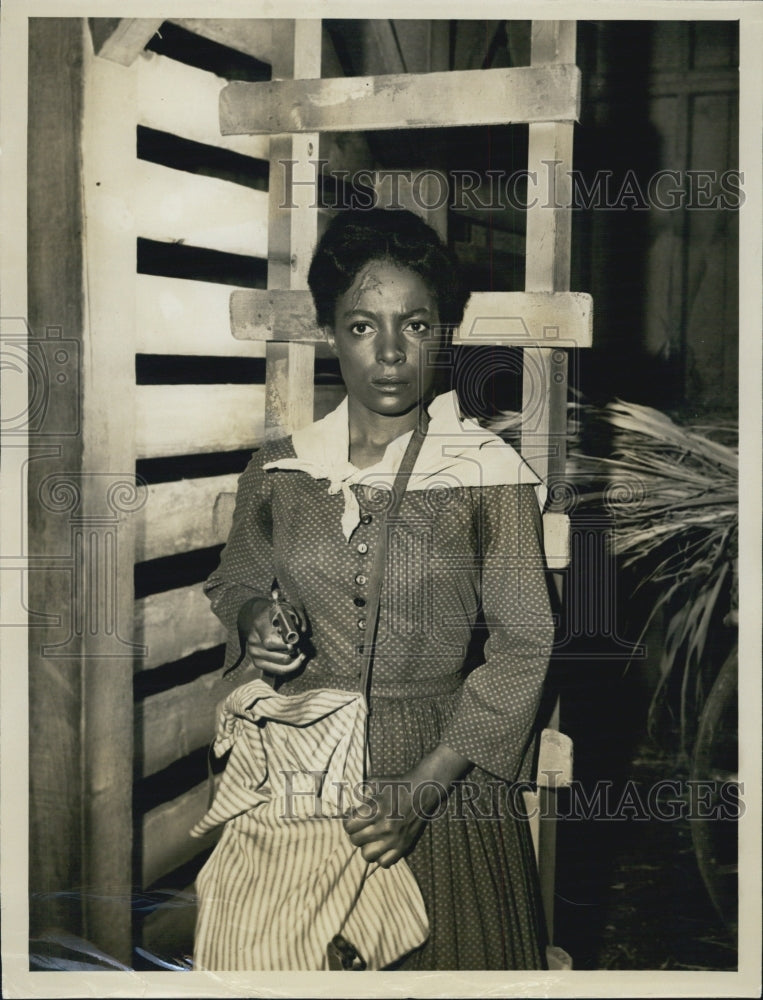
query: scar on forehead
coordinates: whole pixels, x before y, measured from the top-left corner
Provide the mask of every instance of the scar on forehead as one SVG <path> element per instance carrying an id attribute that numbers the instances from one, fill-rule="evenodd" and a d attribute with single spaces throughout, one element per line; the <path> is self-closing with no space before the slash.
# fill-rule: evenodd
<path id="1" fill-rule="evenodd" d="M 372 263 L 367 264 L 359 276 L 359 282 L 353 293 L 351 304 L 352 308 L 357 308 L 360 297 L 365 294 L 376 292 L 382 288 L 384 284 L 377 275 Z"/>

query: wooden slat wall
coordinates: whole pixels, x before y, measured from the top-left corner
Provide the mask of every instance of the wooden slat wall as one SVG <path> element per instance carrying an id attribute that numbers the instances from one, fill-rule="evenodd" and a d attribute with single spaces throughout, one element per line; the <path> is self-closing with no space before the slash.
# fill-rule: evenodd
<path id="1" fill-rule="evenodd" d="M 136 764 L 138 772 L 143 776 L 151 775 L 174 763 L 181 756 L 185 756 L 208 744 L 216 720 L 216 709 L 230 691 L 230 686 L 225 684 L 217 673 L 205 674 L 191 682 L 153 696 L 139 705 L 136 710 L 136 729 L 141 736 L 136 741 Z"/>
<path id="2" fill-rule="evenodd" d="M 153 672 L 175 679 L 137 701 L 135 708 L 135 773 L 137 782 L 162 780 L 197 756 L 214 734 L 215 708 L 230 690 L 215 668 L 185 682 L 174 664 L 189 656 L 213 654 L 225 638 L 224 629 L 211 613 L 200 581 L 141 597 L 135 603 L 135 636 L 147 651 L 134 665 L 144 688 L 150 691 Z M 308 226 L 300 212 L 282 212 L 274 224 L 272 205 L 282 200 L 248 186 L 142 161 L 137 164 L 139 200 L 136 206 L 138 236 L 169 245 L 180 244 L 269 260 L 269 283 L 292 283 L 292 253 L 299 253 L 302 281 L 317 234 L 318 214 L 313 208 Z M 266 392 L 264 384 L 140 384 L 136 388 L 135 456 L 148 466 L 185 455 L 203 457 L 255 450 L 266 437 Z M 265 357 L 265 344 L 237 342 L 231 335 L 229 301 L 232 288 L 215 274 L 203 281 L 173 276 L 139 273 L 136 286 L 136 349 L 150 369 L 152 356 L 163 356 L 162 370 L 185 364 L 189 356 L 221 360 Z M 133 65 L 137 80 L 137 125 L 259 160 L 278 154 L 267 137 L 222 137 L 219 133 L 218 99 L 225 82 L 215 75 L 153 53 Z M 223 543 L 228 533 L 238 472 L 200 478 L 151 482 L 136 520 L 135 561 L 169 561 Z M 173 873 L 207 850 L 215 837 L 193 840 L 187 832 L 206 809 L 207 785 L 201 783 L 152 807 L 138 822 L 140 849 L 138 880 L 145 887 L 175 877 Z M 274 30 L 279 39 L 278 48 L 289 59 L 291 22 L 182 20 L 174 23 L 262 60 L 271 56 Z M 320 386 L 313 395 L 313 347 L 303 350 L 301 388 L 297 395 L 306 421 L 329 412 L 341 395 L 340 387 Z M 168 916 L 146 920 L 142 938 L 146 950 L 161 949 Z M 299 32 L 308 32 L 313 69 L 320 74 L 320 22 L 302 22 Z M 280 166 L 271 170 L 271 184 L 283 175 Z M 338 154 L 329 138 L 327 145 L 334 160 Z M 184 924 L 193 927 L 188 912 Z"/>
<path id="3" fill-rule="evenodd" d="M 225 634 L 220 622 L 210 614 L 207 600 L 199 584 L 163 592 L 135 601 L 135 624 L 137 640 L 147 646 L 147 653 L 138 663 L 138 669 L 149 669 L 188 656 L 196 650 L 213 647 L 223 641 Z"/>
<path id="4" fill-rule="evenodd" d="M 205 548 L 224 542 L 227 534 L 228 524 L 220 515 L 219 495 L 235 492 L 238 478 L 236 474 L 225 475 L 155 484 L 147 488 L 147 500 L 137 518 L 135 556 L 136 562 L 172 555 L 180 552 Z"/>
<path id="5" fill-rule="evenodd" d="M 236 357 L 241 356 L 264 357 L 265 349 L 263 344 L 241 344 L 231 336 L 229 310 L 231 286 L 212 282 L 141 274 L 137 276 L 136 307 L 136 349 L 141 353 Z"/>
<path id="6" fill-rule="evenodd" d="M 199 176 L 139 160 L 137 168 L 136 213 L 138 231 L 142 237 L 164 242 L 180 242 L 192 246 L 262 258 L 267 256 L 267 226 L 268 198 L 267 193 L 209 177 Z"/>
<path id="7" fill-rule="evenodd" d="M 263 440 L 265 388 L 261 385 L 146 385 L 138 387 L 136 418 L 136 448 L 138 458 L 148 458 L 256 448 Z"/>
<path id="8" fill-rule="evenodd" d="M 206 781 L 165 804 L 146 813 L 142 823 L 142 848 L 141 881 L 144 886 L 149 886 L 168 872 L 191 860 L 214 843 L 216 836 L 214 832 L 198 839 L 190 837 L 189 832 L 192 827 L 206 812 L 209 789 Z"/>
<path id="9" fill-rule="evenodd" d="M 264 440 L 264 411 L 265 387 L 261 385 L 180 385 L 158 386 L 138 386 L 136 421 L 136 445 L 138 458 L 149 458 L 258 448 Z M 315 390 L 314 408 L 310 414 L 325 414 L 342 391 L 332 386 L 318 386 Z M 312 363 L 306 370 L 312 380 Z"/>
<path id="10" fill-rule="evenodd" d="M 109 256 L 106 272 L 127 289 L 134 311 L 120 314 L 137 331 L 135 341 L 120 335 L 121 380 L 133 369 L 135 352 L 144 356 L 138 373 L 164 372 L 167 384 L 141 384 L 119 397 L 130 401 L 130 420 L 121 421 L 121 438 L 149 477 L 144 504 L 131 523 L 135 562 L 154 561 L 139 575 L 155 592 L 139 598 L 132 606 L 135 640 L 146 648 L 133 665 L 140 676 L 160 679 L 138 689 L 152 692 L 137 700 L 134 715 L 136 802 L 140 811 L 141 782 L 172 768 L 167 801 L 156 804 L 156 788 L 149 813 L 136 817 L 140 858 L 136 880 L 145 888 L 202 853 L 215 838 L 195 842 L 187 832 L 205 811 L 207 788 L 194 768 L 184 763 L 213 736 L 215 706 L 227 692 L 220 685 L 219 671 L 206 666 L 201 674 L 184 683 L 176 663 L 185 657 L 218 647 L 225 632 L 211 613 L 199 580 L 162 590 L 176 573 L 194 575 L 186 556 L 224 541 L 237 473 L 214 474 L 216 454 L 255 449 L 263 439 L 265 385 L 171 384 L 209 377 L 198 365 L 187 367 L 188 356 L 220 360 L 263 356 L 260 345 L 237 345 L 230 335 L 228 301 L 231 288 L 220 271 L 204 273 L 214 258 L 199 256 L 194 248 L 217 251 L 215 267 L 224 267 L 225 253 L 264 260 L 268 250 L 268 193 L 251 187 L 247 176 L 236 183 L 230 170 L 216 178 L 204 162 L 176 170 L 177 161 L 151 162 L 135 158 L 137 128 L 154 143 L 152 157 L 180 147 L 177 140 L 192 140 L 188 155 L 208 156 L 208 146 L 251 159 L 252 164 L 269 157 L 269 139 L 247 137 L 223 138 L 219 135 L 218 100 L 225 81 L 211 73 L 153 53 L 135 58 L 158 24 L 115 20 L 90 26 L 106 59 L 95 59 L 95 73 L 119 74 L 132 95 L 123 105 L 109 107 L 112 120 L 127 138 L 120 171 L 114 167 L 110 184 L 123 184 L 124 210 L 117 199 L 97 204 L 95 218 L 130 236 L 129 258 L 117 269 Z M 168 245 L 160 265 L 166 275 L 134 274 L 135 237 Z M 180 481 L 177 472 L 161 472 L 170 458 L 185 455 L 205 456 L 213 475 Z M 191 249 L 194 276 L 208 281 L 174 277 L 173 247 Z M 102 456 L 113 451 L 116 439 L 101 434 Z M 84 403 L 98 419 L 92 388 Z M 115 837 L 103 837 L 104 852 L 113 852 Z M 246 21 L 244 35 L 256 34 L 257 21 Z M 114 322 L 103 327 L 102 343 L 113 350 L 107 335 Z M 103 137 L 92 136 L 92 147 L 105 149 Z M 134 442 L 124 435 L 124 426 L 135 426 Z M 101 301 L 103 278 L 90 300 Z M 113 391 L 114 383 L 104 378 L 102 394 Z M 168 570 L 176 558 L 183 558 L 182 569 Z M 245 171 L 245 160 L 225 161 Z M 106 107 L 112 95 L 107 91 L 99 98 Z M 186 792 L 189 776 L 196 775 L 195 784 Z M 129 800 L 129 783 L 122 783 L 125 799 Z M 125 882 L 136 882 L 128 870 Z M 175 780 L 181 775 L 180 796 Z"/>
<path id="11" fill-rule="evenodd" d="M 222 136 L 219 132 L 219 96 L 226 82 L 217 75 L 152 52 L 136 62 L 137 84 L 137 116 L 138 124 L 188 139 L 256 158 L 269 159 L 270 138 L 266 136 Z"/>

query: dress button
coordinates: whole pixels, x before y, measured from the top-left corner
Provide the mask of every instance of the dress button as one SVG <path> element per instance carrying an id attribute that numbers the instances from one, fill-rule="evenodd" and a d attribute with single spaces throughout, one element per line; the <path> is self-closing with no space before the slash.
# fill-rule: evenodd
<path id="1" fill-rule="evenodd" d="M 357 623 L 357 627 L 361 630 L 365 630 L 366 628 L 366 620 L 361 618 L 362 619 L 358 619 Z"/>
<path id="2" fill-rule="evenodd" d="M 360 596 L 356 596 L 354 599 L 355 606 L 360 607 L 364 607 L 366 604 L 366 600 Z"/>
<path id="3" fill-rule="evenodd" d="M 357 574 L 354 579 L 356 584 L 360 586 L 364 586 L 367 582 L 367 577 L 362 574 Z"/>
<path id="4" fill-rule="evenodd" d="M 361 523 L 365 525 L 369 524 L 373 521 L 372 515 L 368 514 L 363 514 L 360 519 Z"/>
<path id="5" fill-rule="evenodd" d="M 357 549 L 358 553 L 363 554 L 367 553 L 369 548 L 368 543 L 362 542 L 357 545 Z"/>

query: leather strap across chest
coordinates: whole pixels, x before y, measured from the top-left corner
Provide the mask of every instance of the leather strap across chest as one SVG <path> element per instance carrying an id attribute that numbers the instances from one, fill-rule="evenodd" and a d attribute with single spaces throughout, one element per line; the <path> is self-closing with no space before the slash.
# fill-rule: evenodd
<path id="1" fill-rule="evenodd" d="M 420 420 L 407 446 L 394 480 L 390 502 L 379 516 L 380 520 L 377 545 L 369 578 L 367 623 L 364 641 L 360 649 L 362 659 L 360 681 L 360 690 L 365 699 L 368 711 L 370 713 L 370 690 L 372 669 L 379 618 L 381 594 L 387 555 L 388 524 L 398 510 L 408 482 L 425 437 L 428 419 L 426 411 L 422 410 Z"/>

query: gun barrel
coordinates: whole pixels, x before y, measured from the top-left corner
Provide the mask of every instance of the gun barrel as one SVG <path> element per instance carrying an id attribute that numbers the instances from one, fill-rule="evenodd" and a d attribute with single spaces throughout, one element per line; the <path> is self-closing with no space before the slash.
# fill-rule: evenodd
<path id="1" fill-rule="evenodd" d="M 294 644 L 298 641 L 299 636 L 288 616 L 281 607 L 275 607 L 272 619 L 273 627 L 279 634 L 284 642 L 290 645 Z"/>

